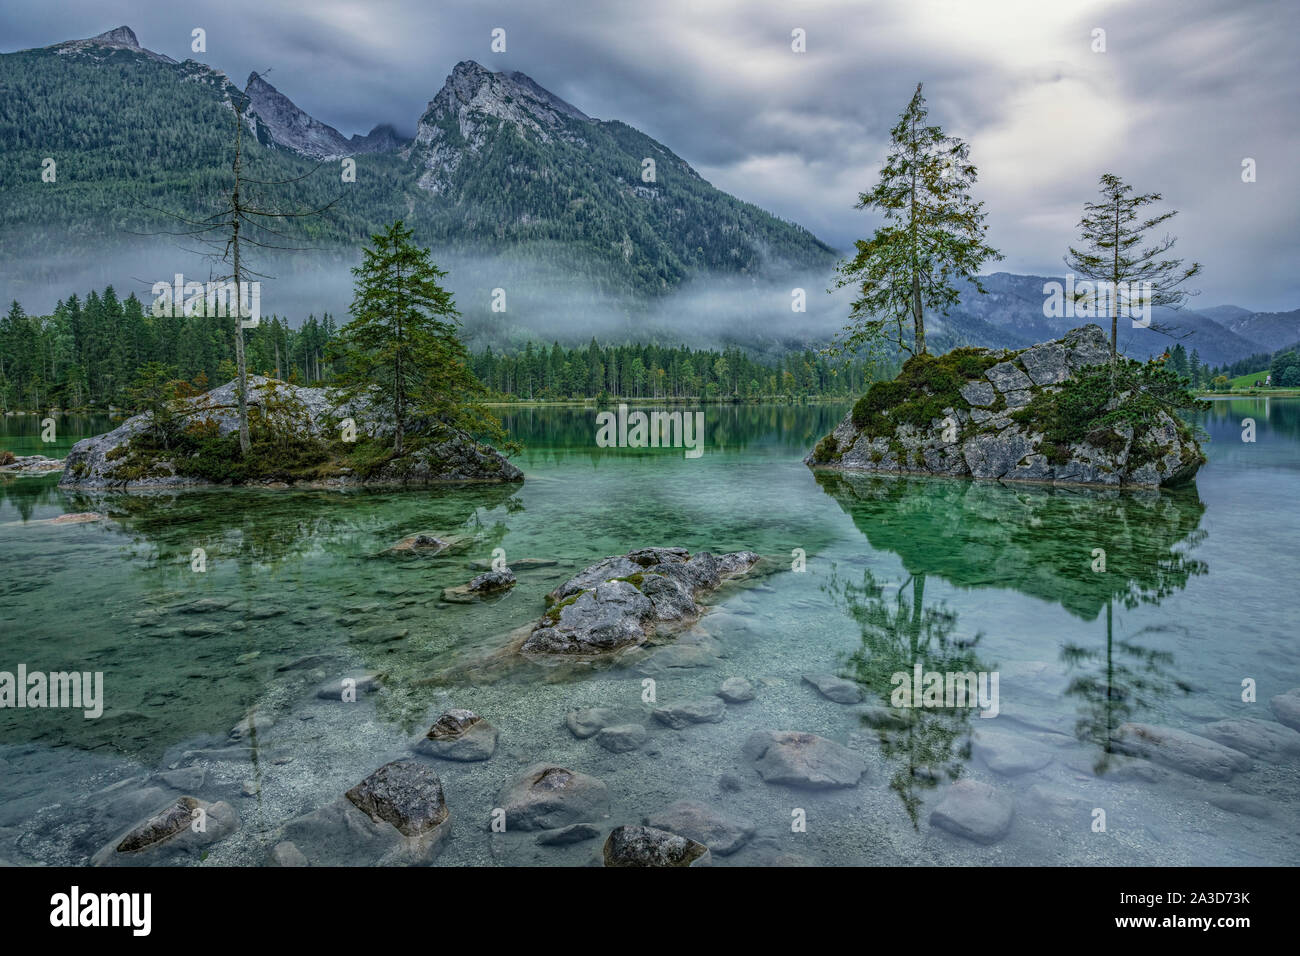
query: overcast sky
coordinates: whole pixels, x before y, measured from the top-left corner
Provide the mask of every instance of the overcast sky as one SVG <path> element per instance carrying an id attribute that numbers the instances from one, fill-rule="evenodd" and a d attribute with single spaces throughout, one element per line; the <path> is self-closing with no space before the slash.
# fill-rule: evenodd
<path id="1" fill-rule="evenodd" d="M 918 81 L 924 81 L 933 120 L 969 142 L 980 176 L 975 193 L 986 202 L 991 242 L 1007 256 L 996 270 L 1058 275 L 1084 202 L 1094 197 L 1098 175 L 1111 170 L 1144 191 L 1159 191 L 1180 214 L 1170 225 L 1179 253 L 1206 266 L 1195 308 L 1230 302 L 1261 311 L 1300 308 L 1300 182 L 1300 68 L 1295 51 L 1300 2 L 1260 0 L 878 0 L 727 3 L 722 0 L 367 0 L 200 0 L 196 2 L 53 1 L 5 5 L 0 12 L 0 48 L 5 52 L 92 35 L 125 23 L 145 46 L 178 59 L 199 58 L 242 82 L 250 70 L 271 70 L 268 79 L 307 112 L 351 135 L 385 121 L 408 133 L 457 60 L 474 59 L 491 69 L 520 70 L 593 117 L 624 120 L 666 144 L 716 186 L 807 227 L 838 249 L 869 233 L 876 220 L 853 208 L 857 193 L 873 185 L 892 123 Z M 207 53 L 189 52 L 193 27 L 207 30 Z M 507 52 L 491 52 L 491 30 L 506 29 Z M 792 29 L 806 30 L 807 53 L 791 51 Z M 1257 163 L 1257 182 L 1242 183 L 1242 160 Z M 1105 29 L 1106 52 L 1093 52 L 1093 30 Z"/>

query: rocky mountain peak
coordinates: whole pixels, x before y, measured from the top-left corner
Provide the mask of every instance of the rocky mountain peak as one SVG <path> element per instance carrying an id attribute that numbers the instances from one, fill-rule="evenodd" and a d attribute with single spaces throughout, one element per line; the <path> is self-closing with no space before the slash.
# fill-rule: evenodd
<path id="1" fill-rule="evenodd" d="M 548 91 L 526 75 L 519 72 L 499 73 L 490 71 L 475 61 L 465 60 L 456 64 L 441 90 L 430 103 L 425 118 L 433 114 L 438 120 L 452 114 L 471 112 L 480 113 L 535 129 L 548 128 L 558 126 L 562 118 L 590 121 L 580 110 Z"/>
<path id="2" fill-rule="evenodd" d="M 173 63 L 177 62 L 166 56 L 146 49 L 141 46 L 135 33 L 130 27 L 122 25 L 90 38 L 61 42 L 48 48 L 60 54 L 83 53 L 96 53 L 105 50 L 126 50 L 142 54 L 160 62 Z"/>
<path id="3" fill-rule="evenodd" d="M 250 103 L 249 112 L 257 117 L 272 141 L 296 152 L 317 159 L 326 159 L 349 155 L 354 152 L 347 138 L 334 128 L 315 119 L 297 106 L 255 71 L 250 74 L 246 89 Z"/>
<path id="4" fill-rule="evenodd" d="M 134 49 L 141 49 L 137 37 L 130 27 L 123 25 L 95 36 L 89 41 L 102 45 L 123 46 Z"/>
<path id="5" fill-rule="evenodd" d="M 545 143 L 555 139 L 580 141 L 585 133 L 577 124 L 591 123 L 591 119 L 575 107 L 549 92 L 522 72 L 499 73 L 490 71 L 475 61 L 465 60 L 456 64 L 441 90 L 429 104 L 419 122 L 413 147 L 413 157 L 425 170 L 419 181 L 422 187 L 435 193 L 443 192 L 464 155 L 478 152 L 492 131 L 484 123 L 513 125 L 526 135 Z"/>

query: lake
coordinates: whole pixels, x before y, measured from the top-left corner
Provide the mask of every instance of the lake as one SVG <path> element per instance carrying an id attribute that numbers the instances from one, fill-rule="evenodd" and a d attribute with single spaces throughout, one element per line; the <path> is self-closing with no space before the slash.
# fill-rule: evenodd
<path id="1" fill-rule="evenodd" d="M 497 752 L 482 763 L 435 762 L 454 825 L 439 865 L 583 865 L 599 855 L 601 840 L 540 847 L 533 833 L 493 833 L 489 826 L 502 784 L 538 760 L 597 776 L 608 788 L 611 811 L 600 833 L 689 798 L 736 818 L 752 835 L 717 865 L 858 864 L 1295 865 L 1300 862 L 1300 752 L 1244 718 L 1276 723 L 1268 699 L 1300 685 L 1296 638 L 1300 560 L 1300 399 L 1217 400 L 1201 417 L 1209 460 L 1191 487 L 1132 493 L 812 472 L 801 460 L 848 406 L 704 407 L 704 452 L 597 447 L 594 408 L 544 407 L 506 410 L 507 429 L 524 444 L 522 485 L 355 492 L 219 489 L 132 496 L 60 492 L 56 476 L 0 479 L 0 670 L 103 672 L 104 707 L 98 720 L 67 709 L 0 709 L 0 858 L 21 864 L 78 864 L 180 790 L 236 808 L 240 829 L 184 863 L 263 865 L 285 821 L 328 804 L 385 762 L 410 755 L 410 743 L 449 707 L 472 709 L 500 730 Z M 541 617 L 544 594 L 595 560 L 649 545 L 761 553 L 761 573 L 721 589 L 696 627 L 609 663 L 544 667 L 501 654 L 511 632 Z M 764 781 L 742 749 L 761 730 L 813 732 L 856 751 L 868 769 L 856 786 L 814 791 Z M 998 675 L 997 716 L 959 707 L 916 708 L 901 724 L 888 715 L 895 675 L 920 670 Z M 1115 737 L 1125 722 L 1242 737 L 1251 762 L 1219 773 L 1184 747 L 1137 759 Z M 989 843 L 965 838 L 930 823 L 955 777 L 990 784 L 1014 810 L 1009 829 Z M 753 683 L 755 700 L 727 705 L 722 721 L 672 729 L 650 717 L 649 686 L 658 705 L 713 695 L 733 675 Z M 605 706 L 648 729 L 641 749 L 615 754 L 565 727 L 571 708 Z M 42 444 L 36 418 L 0 419 L 0 449 L 55 455 L 109 421 L 60 418 L 55 445 Z M 475 604 L 445 603 L 442 589 L 464 584 L 497 554 L 515 566 L 519 584 L 502 598 Z M 469 535 L 467 547 L 433 556 L 396 556 L 385 549 L 414 532 Z M 381 674 L 382 691 L 351 704 L 318 696 L 318 688 L 360 672 Z M 862 700 L 836 703 L 802 677 L 833 674 L 854 681 Z M 56 525 L 46 519 L 86 510 L 108 515 L 102 522 Z M 227 736 L 252 711 L 257 731 L 233 747 Z M 1242 442 L 1243 419 L 1254 419 L 1255 442 Z"/>

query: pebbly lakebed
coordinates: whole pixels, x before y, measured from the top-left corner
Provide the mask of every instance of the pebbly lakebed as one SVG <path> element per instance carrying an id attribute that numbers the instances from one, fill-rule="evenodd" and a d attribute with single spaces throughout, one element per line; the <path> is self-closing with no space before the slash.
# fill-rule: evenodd
<path id="1" fill-rule="evenodd" d="M 1201 418 L 1209 461 L 1189 487 L 1140 493 L 814 472 L 800 461 L 848 406 L 704 407 L 704 451 L 596 447 L 596 408 L 512 408 L 505 424 L 524 444 L 522 485 L 359 492 L 225 489 L 120 496 L 60 491 L 56 475 L 0 479 L 0 670 L 103 672 L 104 713 L 96 720 L 66 709 L 0 709 L 0 859 L 17 864 L 83 864 L 128 828 L 183 795 L 234 808 L 239 827 L 196 852 L 163 857 L 174 865 L 267 865 L 287 823 L 331 804 L 386 762 L 414 758 L 437 772 L 452 825 L 436 865 L 586 865 L 615 826 L 689 817 L 664 811 L 681 799 L 709 808 L 714 865 L 861 864 L 1295 865 L 1300 859 L 1300 754 L 1269 700 L 1300 685 L 1294 583 L 1300 579 L 1300 399 L 1217 400 Z M 511 634 L 543 616 L 545 594 L 599 559 L 651 546 L 762 554 L 759 569 L 712 592 L 697 624 L 612 660 L 539 662 L 503 655 Z M 586 840 L 541 846 L 536 830 L 490 830 L 503 787 L 539 761 L 600 779 L 609 797 Z M 783 782 L 752 742 L 766 731 L 812 733 L 845 749 L 837 758 L 862 770 L 856 782 L 822 789 Z M 998 674 L 998 716 L 958 707 L 891 709 L 892 674 L 928 671 Z M 490 759 L 464 763 L 413 754 L 412 745 L 446 710 L 471 709 L 499 731 Z M 34 417 L 0 421 L 0 446 L 21 454 L 62 454 L 73 439 L 104 430 L 101 419 L 61 419 L 57 451 L 41 443 Z M 442 594 L 481 573 L 497 554 L 516 572 L 514 588 L 476 603 L 447 602 Z M 745 678 L 754 694 L 696 722 L 657 718 L 652 711 L 713 698 L 728 678 Z M 645 729 L 579 738 L 565 723 L 572 710 L 603 707 L 607 726 Z M 379 674 L 374 690 L 348 703 L 323 692 L 346 675 Z M 455 540 L 438 554 L 387 550 L 417 532 Z M 103 514 L 87 523 L 53 523 L 61 514 Z M 1255 442 L 1241 441 L 1244 418 L 1256 421 Z M 1256 702 L 1242 701 L 1242 681 L 1256 682 Z"/>

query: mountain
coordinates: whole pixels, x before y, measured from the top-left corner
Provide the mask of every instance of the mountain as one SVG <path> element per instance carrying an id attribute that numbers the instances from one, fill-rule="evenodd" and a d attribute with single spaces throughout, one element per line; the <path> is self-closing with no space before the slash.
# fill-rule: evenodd
<path id="1" fill-rule="evenodd" d="M 272 210 L 329 208 L 320 218 L 277 221 L 275 246 L 314 246 L 354 262 L 358 245 L 380 226 L 400 216 L 415 228 L 418 240 L 452 256 L 481 261 L 494 286 L 538 279 L 552 300 L 571 289 L 576 308 L 600 308 L 610 295 L 640 302 L 672 291 L 692 279 L 716 275 L 774 280 L 797 269 L 828 270 L 835 253 L 811 233 L 712 187 L 666 146 L 622 122 L 595 120 L 521 73 L 494 73 L 471 61 L 458 63 L 417 122 L 413 141 L 380 122 L 367 135 L 349 137 L 303 111 L 262 75 L 249 76 L 245 165 L 250 179 L 284 185 L 256 187 L 257 199 Z M 0 282 L 9 297 L 42 288 L 36 308 L 70 293 L 69 276 L 112 256 L 119 275 L 169 276 L 176 258 L 159 234 L 179 231 L 173 214 L 195 220 L 211 214 L 229 185 L 234 103 L 245 95 L 224 72 L 195 60 L 176 61 L 141 47 L 131 28 L 120 27 L 95 37 L 0 56 L 0 191 L 0 237 L 8 254 L 0 265 Z M 336 166 L 311 173 L 318 164 L 345 156 L 358 157 L 358 180 L 342 187 Z M 280 256 L 268 271 L 303 272 L 306 259 Z M 55 183 L 40 178 L 46 157 L 58 164 Z M 656 164 L 652 181 L 641 180 L 644 160 Z M 488 294 L 474 287 L 473 299 L 485 303 Z"/>
<path id="2" fill-rule="evenodd" d="M 255 71 L 249 77 L 245 87 L 249 100 L 248 115 L 254 120 L 261 143 L 273 143 L 312 159 L 331 159 L 368 153 L 393 151 L 407 144 L 389 124 L 378 125 L 365 137 L 357 135 L 347 138 L 333 127 L 316 120 L 297 106 Z"/>
<path id="3" fill-rule="evenodd" d="M 1300 342 L 1300 309 L 1287 312 L 1251 313 L 1240 309 L 1240 313 L 1218 320 L 1230 331 L 1259 345 L 1259 351 L 1275 352 Z"/>
<path id="4" fill-rule="evenodd" d="M 1225 325 L 1235 319 L 1244 317 L 1254 314 L 1249 310 L 1234 305 L 1227 304 L 1218 306 L 1198 309 L 1199 313 L 1215 321 Z"/>
<path id="5" fill-rule="evenodd" d="M 1064 277 L 1027 276 L 999 272 L 980 278 L 987 294 L 979 295 L 969 283 L 949 318 L 937 318 L 933 324 L 965 338 L 972 344 L 1005 345 L 983 340 L 974 322 L 983 323 L 1014 339 L 1012 346 L 1021 347 L 1056 338 L 1071 327 L 1094 321 L 1109 330 L 1108 320 L 1091 317 L 1047 317 L 1044 312 L 1046 297 L 1044 286 L 1050 283 L 1064 284 Z M 1119 350 L 1131 356 L 1145 358 L 1160 354 L 1180 341 L 1189 353 L 1196 349 L 1202 362 L 1218 365 L 1268 350 L 1254 340 L 1194 310 L 1153 309 L 1150 328 L 1134 328 L 1131 319 L 1121 318 L 1118 330 Z"/>
<path id="6" fill-rule="evenodd" d="M 414 123 L 377 123 L 368 134 L 349 136 L 304 111 L 262 74 L 248 77 L 244 166 L 250 180 L 277 185 L 248 187 L 253 202 L 272 211 L 327 209 L 317 217 L 278 220 L 249 255 L 257 271 L 273 279 L 262 310 L 299 319 L 309 311 L 345 311 L 358 248 L 380 225 L 402 217 L 433 250 L 476 343 L 511 349 L 540 338 L 574 344 L 593 338 L 739 346 L 773 355 L 824 344 L 845 322 L 847 299 L 823 295 L 837 254 L 810 232 L 711 186 L 673 150 L 622 121 L 595 119 L 520 72 L 493 72 L 469 59 L 456 64 Z M 144 48 L 125 25 L 92 38 L 0 55 L 0 295 L 40 312 L 73 292 L 108 284 L 145 296 L 153 282 L 183 272 L 203 280 L 223 267 L 194 258 L 182 219 L 199 220 L 219 209 L 230 183 L 235 105 L 246 93 L 218 68 L 189 59 L 179 62 Z M 1057 337 L 1081 321 L 1045 317 L 1043 285 L 1061 278 L 996 273 L 982 279 L 987 296 L 967 288 L 951 315 L 927 318 L 931 346 L 1021 347 Z M 1206 363 L 1221 364 L 1292 343 L 1295 313 L 1262 314 L 1223 306 L 1155 315 Z M 1160 354 L 1176 339 L 1122 326 L 1120 347 L 1134 355 Z M 808 292 L 808 313 L 792 319 L 791 289 Z M 355 158 L 356 183 L 341 183 L 336 160 Z M 497 290 L 509 290 L 509 312 L 503 316 L 488 306 Z M 41 177 L 48 158 L 58 166 L 54 182 Z"/>
<path id="7" fill-rule="evenodd" d="M 46 48 L 61 55 L 76 54 L 99 56 L 114 50 L 126 50 L 137 53 L 160 62 L 175 64 L 176 61 L 166 56 L 141 48 L 135 33 L 128 26 L 120 26 L 91 38 L 62 42 Z"/>

